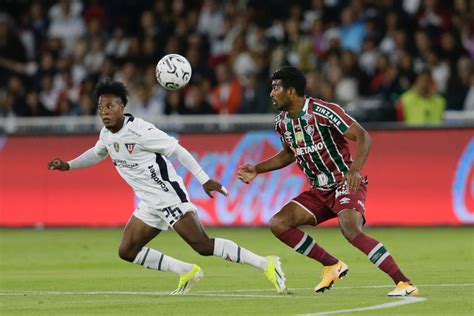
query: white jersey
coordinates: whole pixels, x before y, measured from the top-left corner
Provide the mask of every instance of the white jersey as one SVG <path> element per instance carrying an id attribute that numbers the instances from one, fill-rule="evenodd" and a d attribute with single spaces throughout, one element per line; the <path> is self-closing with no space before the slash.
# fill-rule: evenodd
<path id="1" fill-rule="evenodd" d="M 136 195 L 150 207 L 159 209 L 190 201 L 189 196 L 184 186 L 183 181 L 167 158 L 172 154 L 178 144 L 177 140 L 157 128 L 153 124 L 125 113 L 124 127 L 114 134 L 104 127 L 101 131 L 99 139 L 94 148 L 96 154 L 103 157 L 108 154 L 111 158 L 118 172 L 133 189 Z"/>

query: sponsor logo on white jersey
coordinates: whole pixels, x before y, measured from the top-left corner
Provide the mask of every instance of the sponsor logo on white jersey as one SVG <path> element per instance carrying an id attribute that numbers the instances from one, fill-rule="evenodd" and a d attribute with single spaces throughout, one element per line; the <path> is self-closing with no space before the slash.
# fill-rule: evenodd
<path id="1" fill-rule="evenodd" d="M 130 128 L 129 127 L 128 131 L 136 136 L 140 137 L 143 136 L 134 130 Z M 153 128 L 149 128 L 148 130 L 152 129 Z"/>
<path id="2" fill-rule="evenodd" d="M 116 152 L 119 152 L 120 148 L 119 143 L 115 142 L 114 141 L 113 146 Z"/>
<path id="3" fill-rule="evenodd" d="M 134 169 L 138 168 L 138 163 L 130 163 L 125 160 L 119 159 L 113 159 L 113 161 L 114 165 L 121 168 L 125 168 Z"/>
<path id="4" fill-rule="evenodd" d="M 168 192 L 169 190 L 165 183 L 157 176 L 156 170 L 155 170 L 153 165 L 149 166 L 148 167 L 150 174 L 151 179 L 160 186 L 163 191 Z"/>

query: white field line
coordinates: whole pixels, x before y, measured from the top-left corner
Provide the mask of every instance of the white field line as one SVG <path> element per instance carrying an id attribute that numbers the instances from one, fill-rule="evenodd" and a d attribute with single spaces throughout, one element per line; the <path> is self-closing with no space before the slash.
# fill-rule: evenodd
<path id="1" fill-rule="evenodd" d="M 0 296 L 11 296 L 34 295 L 39 295 L 43 296 L 52 295 L 147 295 L 170 296 L 170 291 L 67 291 L 15 290 L 0 290 Z M 312 292 L 313 288 L 290 288 L 290 291 L 300 290 L 302 291 L 311 290 L 310 295 L 281 295 L 271 294 L 267 295 L 263 294 L 247 294 L 254 292 L 274 292 L 275 290 L 266 288 L 268 289 L 245 289 L 223 290 L 201 291 L 195 291 L 185 295 L 189 296 L 242 297 L 269 298 L 309 298 L 314 299 L 318 296 Z M 392 288 L 394 285 L 370 285 L 368 286 L 360 286 L 338 287 L 333 288 L 332 290 L 368 289 L 379 288 Z M 467 287 L 474 286 L 474 283 L 464 283 L 460 284 L 438 284 L 416 285 L 421 289 L 429 287 Z M 237 294 L 240 292 L 245 292 L 245 294 Z"/>
<path id="2" fill-rule="evenodd" d="M 359 308 L 346 309 L 330 311 L 313 313 L 307 314 L 302 314 L 299 316 L 305 316 L 324 315 L 337 314 L 363 311 L 374 310 L 390 308 L 403 305 L 422 302 L 426 300 L 426 298 L 420 297 L 401 297 L 400 300 L 392 302 Z"/>

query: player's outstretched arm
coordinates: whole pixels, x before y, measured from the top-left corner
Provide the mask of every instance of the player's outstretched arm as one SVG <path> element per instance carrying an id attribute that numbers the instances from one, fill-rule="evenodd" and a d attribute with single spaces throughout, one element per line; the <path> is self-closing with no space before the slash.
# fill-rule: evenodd
<path id="1" fill-rule="evenodd" d="M 94 148 L 90 148 L 90 149 L 86 151 L 76 158 L 70 161 L 66 162 L 59 158 L 55 158 L 50 162 L 48 164 L 48 169 L 53 170 L 67 171 L 90 166 L 97 164 L 103 160 L 108 156 L 106 151 L 98 153 L 97 154 Z"/>
<path id="2" fill-rule="evenodd" d="M 266 160 L 260 162 L 255 165 L 250 164 L 246 164 L 239 167 L 237 174 L 239 179 L 244 183 L 248 183 L 255 178 L 258 174 L 280 169 L 294 162 L 295 158 L 292 150 L 285 144 L 283 144 L 284 149 L 274 156 Z"/>
<path id="3" fill-rule="evenodd" d="M 228 196 L 228 192 L 224 186 L 218 182 L 212 179 L 210 179 L 202 185 L 206 193 L 209 197 L 213 198 L 212 192 L 215 191 L 220 193 L 224 195 L 224 196 Z"/>
<path id="4" fill-rule="evenodd" d="M 194 158 L 185 148 L 178 144 L 177 145 L 173 152 L 183 166 L 190 171 L 203 186 L 204 190 L 209 197 L 213 198 L 212 192 L 215 191 L 227 196 L 228 192 L 224 186 L 218 182 L 212 179 L 210 179 L 206 172 L 203 170 L 199 164 Z"/>
<path id="5" fill-rule="evenodd" d="M 66 171 L 70 169 L 70 167 L 68 163 L 64 161 L 60 158 L 55 158 L 49 162 L 48 165 L 48 169 L 53 170 L 55 170 Z"/>

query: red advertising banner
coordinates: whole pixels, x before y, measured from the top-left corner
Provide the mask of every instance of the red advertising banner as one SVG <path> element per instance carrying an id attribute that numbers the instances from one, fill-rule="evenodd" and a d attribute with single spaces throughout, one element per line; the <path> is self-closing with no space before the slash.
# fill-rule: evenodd
<path id="1" fill-rule="evenodd" d="M 363 173 L 369 177 L 366 218 L 368 225 L 457 225 L 474 224 L 474 129 L 434 129 L 430 130 L 403 130 L 371 131 L 372 149 Z M 14 227 L 31 226 L 113 226 L 125 224 L 134 209 L 137 202 L 132 191 L 114 170 L 114 166 L 108 159 L 95 166 L 69 172 L 54 172 L 46 169 L 47 162 L 54 157 L 73 158 L 94 145 L 97 136 L 0 136 L 0 226 Z M 266 225 L 271 217 L 286 203 L 308 187 L 305 177 L 295 165 L 271 173 L 260 175 L 250 184 L 243 184 L 236 177 L 236 170 L 242 163 L 259 161 L 276 153 L 281 147 L 278 136 L 272 131 L 232 134 L 202 134 L 176 135 L 182 145 L 192 152 L 210 176 L 224 184 L 230 193 L 229 198 L 217 195 L 213 199 L 209 199 L 198 182 L 176 161 L 172 161 L 183 178 L 192 200 L 199 207 L 199 214 L 204 223 L 210 226 L 255 226 Z M 334 225 L 334 220 L 326 225 Z"/>

